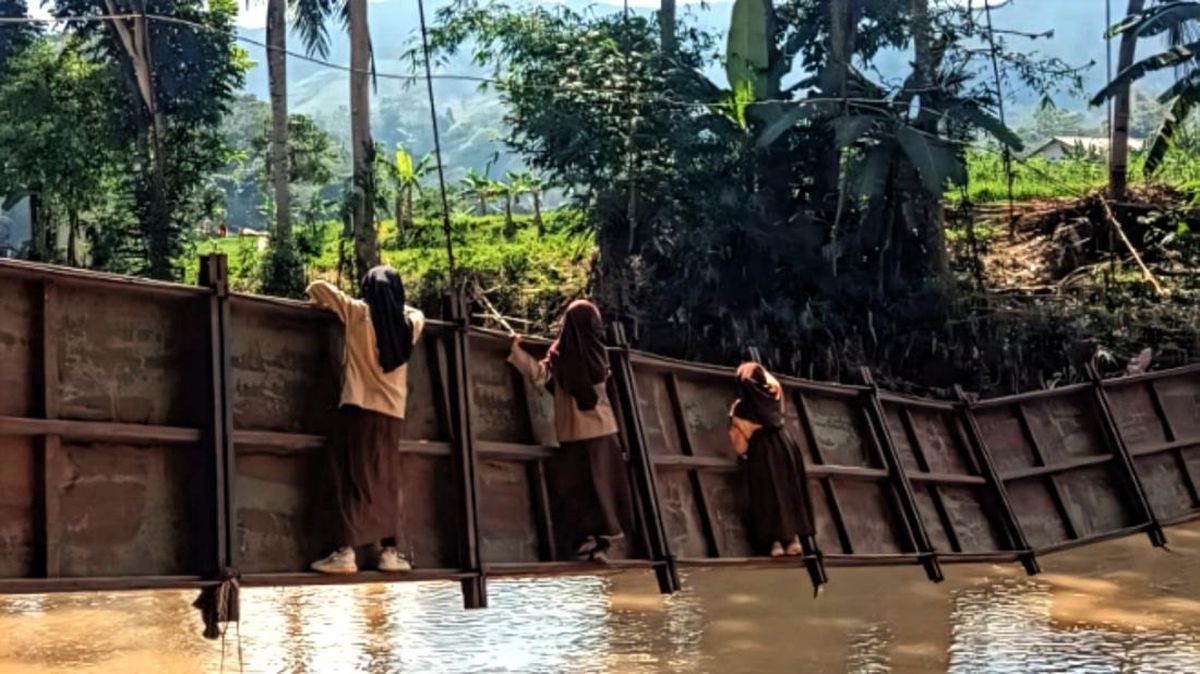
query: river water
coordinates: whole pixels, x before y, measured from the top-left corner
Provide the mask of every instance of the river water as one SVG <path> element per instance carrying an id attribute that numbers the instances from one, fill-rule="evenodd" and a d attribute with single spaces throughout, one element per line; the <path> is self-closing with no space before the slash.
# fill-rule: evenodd
<path id="1" fill-rule="evenodd" d="M 945 583 L 929 583 L 919 568 L 832 569 L 829 589 L 814 601 L 803 569 L 699 570 L 684 575 L 685 591 L 671 597 L 659 596 L 652 574 L 641 572 L 547 580 L 492 581 L 489 610 L 463 612 L 457 584 L 433 583 L 244 590 L 240 639 L 232 628 L 225 643 L 203 641 L 198 617 L 189 605 L 194 593 L 156 592 L 0 597 L 0 672 L 355 672 L 981 672 L 1200 672 L 1200 525 L 1169 529 L 1172 553 L 1153 549 L 1145 537 L 1137 536 L 1042 558 L 1043 575 L 1029 579 L 1014 565 L 950 565 Z"/>

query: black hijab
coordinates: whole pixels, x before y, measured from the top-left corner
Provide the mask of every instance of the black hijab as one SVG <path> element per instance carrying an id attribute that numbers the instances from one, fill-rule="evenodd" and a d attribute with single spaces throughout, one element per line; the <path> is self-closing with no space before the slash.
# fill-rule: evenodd
<path id="1" fill-rule="evenodd" d="M 389 265 L 380 265 L 368 271 L 362 282 L 361 290 L 362 298 L 369 307 L 377 348 L 380 365 L 385 373 L 389 373 L 402 366 L 409 360 L 413 346 L 412 328 L 405 314 L 405 290 L 399 274 Z"/>
<path id="2" fill-rule="evenodd" d="M 763 366 L 757 363 L 749 362 L 741 364 L 737 371 L 737 381 L 740 397 L 735 406 L 733 415 L 768 428 L 778 429 L 784 426 L 784 415 L 780 392 L 771 385 L 767 372 Z"/>
<path id="3" fill-rule="evenodd" d="M 550 372 L 556 385 L 560 386 L 575 399 L 580 411 L 593 410 L 598 403 L 598 396 L 594 385 L 605 383 L 609 374 L 608 356 L 605 348 L 603 323 L 599 310 L 588 300 L 576 300 L 568 306 L 558 338 L 551 346 L 544 361 Z"/>

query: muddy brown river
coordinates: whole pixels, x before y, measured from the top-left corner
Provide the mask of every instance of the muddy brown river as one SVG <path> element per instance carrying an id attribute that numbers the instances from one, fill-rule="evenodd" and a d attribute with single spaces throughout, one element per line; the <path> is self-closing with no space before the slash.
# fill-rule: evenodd
<path id="1" fill-rule="evenodd" d="M 1200 672 L 1200 524 L 1168 529 L 1171 552 L 1153 549 L 1144 537 L 1133 537 L 1042 558 L 1043 576 L 1027 578 L 1017 566 L 951 565 L 944 584 L 929 583 L 919 568 L 832 569 L 829 590 L 815 601 L 802 569 L 703 570 L 686 573 L 683 593 L 661 597 L 650 573 L 490 583 L 490 610 L 463 612 L 458 585 L 435 583 L 245 590 L 241 630 L 231 629 L 224 644 L 202 640 L 199 617 L 189 606 L 194 593 L 154 592 L 0 597 L 0 672 L 428 672 Z"/>

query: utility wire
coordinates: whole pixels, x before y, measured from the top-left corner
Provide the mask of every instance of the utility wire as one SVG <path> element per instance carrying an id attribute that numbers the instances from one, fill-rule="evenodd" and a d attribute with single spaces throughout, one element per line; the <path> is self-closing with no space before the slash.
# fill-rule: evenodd
<path id="1" fill-rule="evenodd" d="M 456 276 L 455 262 L 453 250 L 452 231 L 440 140 L 439 129 L 433 85 L 430 52 L 424 6 L 424 0 L 418 0 L 422 43 L 427 88 L 440 194 L 442 205 L 443 227 L 446 243 L 449 279 L 452 287 Z"/>

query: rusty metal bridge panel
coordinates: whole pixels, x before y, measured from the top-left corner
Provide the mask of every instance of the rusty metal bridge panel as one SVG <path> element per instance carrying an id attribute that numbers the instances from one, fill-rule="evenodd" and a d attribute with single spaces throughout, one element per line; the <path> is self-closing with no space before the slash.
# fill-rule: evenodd
<path id="1" fill-rule="evenodd" d="M 225 289 L 223 259 L 208 258 L 198 288 L 0 260 L 0 592 L 207 586 L 234 570 L 247 585 L 377 581 L 387 579 L 369 571 L 348 579 L 306 573 L 306 564 L 335 545 L 323 520 L 325 447 L 338 407 L 341 330 L 334 317 L 300 303 L 232 294 Z M 1136 531 L 1162 544 L 1162 526 L 1200 516 L 1200 368 L 1192 367 L 982 401 L 920 399 L 880 391 L 865 373 L 861 385 L 835 385 L 785 378 L 788 432 L 800 450 L 811 486 L 819 546 L 828 564 L 921 564 L 937 580 L 943 561 L 1019 561 L 1036 573 L 1036 554 Z M 599 572 L 599 565 L 575 563 L 555 543 L 565 507 L 554 501 L 550 480 L 576 477 L 552 474 L 555 442 L 551 398 L 528 385 L 507 362 L 508 337 L 467 326 L 465 306 L 449 302 L 446 321 L 431 321 L 410 362 L 408 417 L 401 451 L 405 468 L 400 546 L 414 558 L 414 572 L 392 580 L 461 580 L 466 606 L 485 606 L 487 577 Z M 637 512 L 610 567 L 654 568 L 664 592 L 677 588 L 676 564 L 794 564 L 757 557 L 748 536 L 746 484 L 725 433 L 734 394 L 733 369 L 672 360 L 630 350 L 615 326 L 610 387 Z"/>

